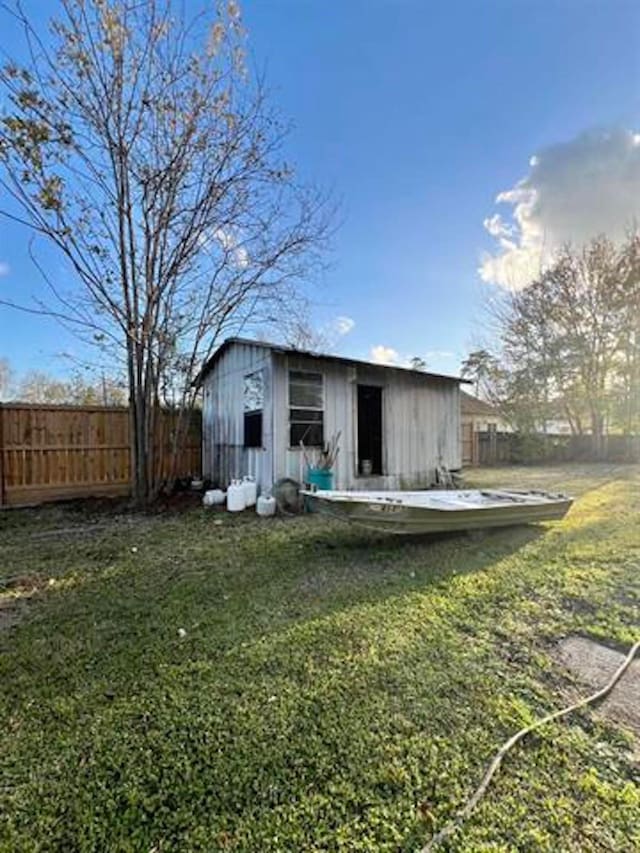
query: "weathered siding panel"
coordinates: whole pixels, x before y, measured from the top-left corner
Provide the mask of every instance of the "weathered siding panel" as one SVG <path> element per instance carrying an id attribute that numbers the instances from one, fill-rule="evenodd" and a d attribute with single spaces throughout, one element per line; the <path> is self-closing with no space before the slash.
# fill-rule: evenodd
<path id="1" fill-rule="evenodd" d="M 302 355 L 281 353 L 260 345 L 238 343 L 224 352 L 204 382 L 203 473 L 208 479 L 225 486 L 234 478 L 249 474 L 254 476 L 262 490 L 269 489 L 275 480 L 286 475 L 302 481 L 304 470 L 301 449 L 289 447 L 288 373 L 290 369 L 320 372 L 324 379 L 324 420 L 325 440 L 340 431 L 340 452 L 334 474 L 335 488 L 348 489 L 425 487 L 433 482 L 436 467 L 441 464 L 453 469 L 461 466 L 459 391 L 456 382 L 370 365 L 356 365 Z M 358 476 L 357 425 L 357 384 L 376 385 L 382 388 L 383 448 L 383 476 Z M 244 448 L 244 376 L 260 369 L 264 373 L 263 448 Z"/>
<path id="2" fill-rule="evenodd" d="M 335 487 L 345 488 L 352 481 L 351 470 L 355 463 L 355 420 L 352 409 L 353 404 L 351 391 L 354 387 L 350 377 L 350 370 L 355 379 L 355 369 L 346 365 L 301 357 L 285 356 L 274 354 L 274 431 L 276 440 L 274 464 L 277 478 L 285 475 L 300 481 L 305 474 L 301 449 L 289 447 L 288 371 L 293 370 L 304 370 L 322 373 L 324 378 L 324 428 L 325 440 L 341 430 L 340 451 L 334 475 Z"/>
<path id="3" fill-rule="evenodd" d="M 319 371 L 324 377 L 325 439 L 341 430 L 340 453 L 334 475 L 335 487 L 340 489 L 395 488 L 424 487 L 433 482 L 436 467 L 441 464 L 453 469 L 461 467 L 459 432 L 459 390 L 455 383 L 372 366 L 357 366 L 301 356 L 274 354 L 273 363 L 274 394 L 273 398 L 275 477 L 290 476 L 299 480 L 303 477 L 303 464 L 300 450 L 289 446 L 288 407 L 288 373 L 289 369 Z M 357 474 L 357 384 L 379 385 L 382 389 L 383 421 L 383 476 L 362 477 Z"/>
<path id="4" fill-rule="evenodd" d="M 261 346 L 237 345 L 230 348 L 223 354 L 216 366 L 207 376 L 204 383 L 203 449 L 203 475 L 215 483 L 226 487 L 231 480 L 245 475 L 252 475 L 263 490 L 271 487 L 273 480 L 273 461 L 271 351 Z M 244 376 L 259 370 L 264 372 L 263 448 L 244 448 Z"/>
<path id="5" fill-rule="evenodd" d="M 384 440 L 386 448 L 386 460 L 385 479 L 389 488 L 405 488 L 425 486 L 433 482 L 435 469 L 440 463 L 452 469 L 460 467 L 458 388 L 455 384 L 435 379 L 421 378 L 395 371 L 389 381 L 385 384 L 383 394 Z"/>

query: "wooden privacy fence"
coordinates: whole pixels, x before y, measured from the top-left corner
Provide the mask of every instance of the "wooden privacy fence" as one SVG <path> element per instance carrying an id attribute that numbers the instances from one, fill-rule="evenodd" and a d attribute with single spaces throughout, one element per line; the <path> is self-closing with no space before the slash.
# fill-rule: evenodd
<path id="1" fill-rule="evenodd" d="M 478 441 L 477 439 L 478 433 L 474 432 L 473 423 L 463 423 L 461 426 L 461 442 L 462 462 L 463 466 L 474 465 L 478 465 Z"/>
<path id="2" fill-rule="evenodd" d="M 483 465 L 499 465 L 510 464 L 513 460 L 513 434 L 509 433 L 499 433 L 496 431 L 488 431 L 484 432 L 475 432 L 475 438 L 477 443 L 476 452 L 476 464 Z"/>
<path id="3" fill-rule="evenodd" d="M 131 490 L 131 459 L 129 437 L 129 414 L 127 408 L 88 406 L 66 406 L 11 403 L 0 405 L 0 506 L 20 506 L 54 500 L 113 495 L 127 495 Z M 179 477 L 201 474 L 201 413 L 194 412 L 186 440 L 179 451 L 175 473 Z M 170 476 L 172 439 L 177 421 L 177 413 L 164 410 L 160 413 L 158 437 L 154 451 L 154 459 L 161 478 Z"/>
<path id="4" fill-rule="evenodd" d="M 568 435 L 485 432 L 475 432 L 472 437 L 474 444 L 468 454 L 469 460 L 466 464 L 483 465 L 532 464 L 605 461 L 612 463 L 627 463 L 640 462 L 640 435 L 609 435 L 605 437 L 604 446 L 599 454 L 594 452 L 592 437 L 588 435 Z M 463 450 L 466 448 L 463 436 Z"/>

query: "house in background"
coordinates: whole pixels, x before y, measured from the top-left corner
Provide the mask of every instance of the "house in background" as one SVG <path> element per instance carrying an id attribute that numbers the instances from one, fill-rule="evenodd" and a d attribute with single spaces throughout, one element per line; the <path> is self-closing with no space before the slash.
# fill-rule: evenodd
<path id="1" fill-rule="evenodd" d="M 334 470 L 334 489 L 389 489 L 424 488 L 434 483 L 436 467 L 443 465 L 450 469 L 461 468 L 459 378 L 310 352 L 269 343 L 233 338 L 224 342 L 203 368 L 200 378 L 203 389 L 203 476 L 225 487 L 231 479 L 246 475 L 254 476 L 261 490 L 269 490 L 277 480 L 286 476 L 302 482 L 305 474 L 301 440 L 308 447 L 321 447 L 340 431 L 339 454 Z"/>
<path id="2" fill-rule="evenodd" d="M 462 465 L 474 465 L 479 464 L 479 433 L 493 433 L 512 432 L 511 427 L 494 406 L 483 400 L 460 390 L 461 424 Z"/>
<path id="3" fill-rule="evenodd" d="M 568 436 L 574 434 L 571 424 L 567 418 L 563 416 L 560 411 L 556 416 L 548 419 L 544 425 L 544 428 L 539 429 L 538 432 L 560 436 Z M 582 434 L 590 434 L 591 432 L 590 424 L 582 429 Z"/>

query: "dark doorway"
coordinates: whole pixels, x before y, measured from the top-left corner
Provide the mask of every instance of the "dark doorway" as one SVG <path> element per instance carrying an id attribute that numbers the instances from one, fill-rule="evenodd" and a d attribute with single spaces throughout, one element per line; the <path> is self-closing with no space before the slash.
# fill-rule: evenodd
<path id="1" fill-rule="evenodd" d="M 374 475 L 381 475 L 383 471 L 382 408 L 382 388 L 375 386 L 357 385 L 357 427 L 358 449 L 358 473 L 363 476 Z"/>

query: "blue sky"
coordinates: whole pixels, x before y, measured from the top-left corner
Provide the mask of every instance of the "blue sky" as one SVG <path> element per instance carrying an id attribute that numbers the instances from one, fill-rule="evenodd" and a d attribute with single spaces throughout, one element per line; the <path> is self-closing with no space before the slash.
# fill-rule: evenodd
<path id="1" fill-rule="evenodd" d="M 611 196 L 607 213 L 614 229 L 623 226 L 636 197 L 616 202 L 626 191 L 629 162 L 638 176 L 635 131 L 640 130 L 640 5 L 635 2 L 488 0 L 438 3 L 421 0 L 244 0 L 242 7 L 253 59 L 265 69 L 275 103 L 295 126 L 287 148 L 303 176 L 333 190 L 342 203 L 341 224 L 334 241 L 331 267 L 315 291 L 317 325 L 330 326 L 338 316 L 352 318 L 354 328 L 337 343 L 339 353 L 368 358 L 376 346 L 378 358 L 425 357 L 431 369 L 454 373 L 478 332 L 483 293 L 490 285 L 477 274 L 483 251 L 501 257 L 528 250 L 537 232 L 569 234 L 585 208 L 596 208 L 603 191 Z M 43 366 L 62 373 L 66 365 L 55 356 L 61 350 L 79 351 L 79 346 L 52 321 L 13 313 L 0 306 L 0 357 L 7 356 L 17 370 Z M 0 220 L 0 293 L 22 299 L 41 288 L 39 277 L 26 255 L 27 233 Z M 496 207 L 496 196 L 523 181 L 533 195 L 512 197 Z M 43 16 L 55 10 L 54 2 L 28 0 L 25 5 Z M 607 227 L 610 220 L 576 224 L 577 236 Z M 503 217 L 487 230 L 484 222 L 502 209 Z M 501 279 L 493 267 L 484 278 Z M 546 202 L 533 209 L 532 198 Z"/>

